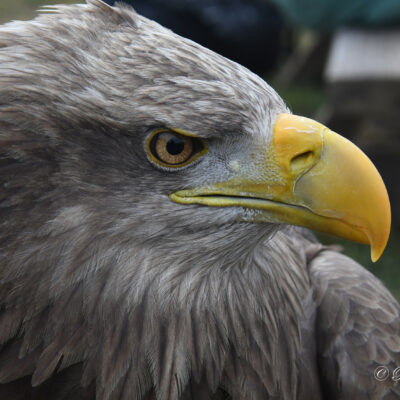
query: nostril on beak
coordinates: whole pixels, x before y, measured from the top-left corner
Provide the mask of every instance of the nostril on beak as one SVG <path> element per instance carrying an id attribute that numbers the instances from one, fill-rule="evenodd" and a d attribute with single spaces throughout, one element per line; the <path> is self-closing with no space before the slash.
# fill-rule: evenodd
<path id="1" fill-rule="evenodd" d="M 292 158 L 290 162 L 290 168 L 292 172 L 298 172 L 303 171 L 311 167 L 314 162 L 314 152 L 310 150 L 299 154 Z"/>

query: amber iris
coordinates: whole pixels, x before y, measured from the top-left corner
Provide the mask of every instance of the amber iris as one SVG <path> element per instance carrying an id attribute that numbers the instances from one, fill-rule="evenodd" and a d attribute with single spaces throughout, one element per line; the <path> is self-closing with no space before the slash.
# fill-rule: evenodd
<path id="1" fill-rule="evenodd" d="M 181 135 L 174 132 L 168 131 L 166 132 L 161 132 L 155 135 L 152 139 L 151 148 L 154 155 L 159 160 L 166 164 L 173 165 L 178 165 L 184 163 L 190 159 L 194 151 L 194 141 L 192 137 Z"/>

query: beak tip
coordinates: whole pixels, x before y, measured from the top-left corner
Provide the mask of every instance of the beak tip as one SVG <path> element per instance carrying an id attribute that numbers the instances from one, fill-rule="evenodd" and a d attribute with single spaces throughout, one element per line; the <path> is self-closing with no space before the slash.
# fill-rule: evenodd
<path id="1" fill-rule="evenodd" d="M 375 252 L 374 249 L 371 248 L 371 258 L 372 262 L 374 262 L 375 263 L 380 257 L 382 253 L 383 252 Z"/>
<path id="2" fill-rule="evenodd" d="M 370 242 L 371 250 L 371 261 L 375 263 L 382 255 L 387 245 L 387 243 L 389 239 L 390 229 L 390 224 L 388 229 L 383 236 L 383 239 L 376 242 L 372 241 Z"/>

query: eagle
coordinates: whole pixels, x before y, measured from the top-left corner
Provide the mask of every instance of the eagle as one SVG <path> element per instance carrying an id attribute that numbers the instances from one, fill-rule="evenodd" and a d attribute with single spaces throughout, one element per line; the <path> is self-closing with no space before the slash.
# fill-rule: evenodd
<path id="1" fill-rule="evenodd" d="M 370 245 L 373 261 L 382 254 L 390 231 L 390 206 L 384 183 L 370 160 L 354 144 L 315 121 L 292 114 L 281 98 L 266 82 L 243 67 L 165 29 L 122 3 L 112 7 L 99 0 L 87 0 L 86 4 L 47 7 L 32 21 L 6 23 L 0 31 L 0 399 L 113 400 L 187 400 L 220 399 L 245 400 L 400 399 L 400 306 L 381 282 L 359 264 L 332 248 L 320 244 L 308 228 Z"/>

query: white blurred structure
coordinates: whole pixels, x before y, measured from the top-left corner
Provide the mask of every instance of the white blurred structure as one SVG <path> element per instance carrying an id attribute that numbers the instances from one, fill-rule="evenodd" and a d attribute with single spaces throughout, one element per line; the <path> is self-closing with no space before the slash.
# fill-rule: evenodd
<path id="1" fill-rule="evenodd" d="M 400 80 L 400 30 L 369 29 L 369 30 L 343 28 L 334 35 L 332 44 L 325 73 L 326 80 L 330 83 L 347 80 L 367 80 L 371 79 L 378 80 Z"/>

